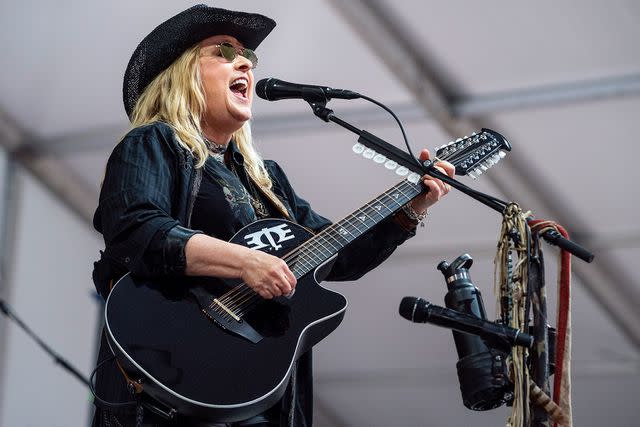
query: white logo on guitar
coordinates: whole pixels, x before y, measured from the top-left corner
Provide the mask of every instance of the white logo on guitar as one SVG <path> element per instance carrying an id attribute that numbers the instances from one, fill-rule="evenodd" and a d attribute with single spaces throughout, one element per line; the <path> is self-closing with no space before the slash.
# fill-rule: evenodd
<path id="1" fill-rule="evenodd" d="M 268 228 L 264 228 L 260 231 L 249 234 L 244 237 L 247 242 L 247 245 L 252 249 L 259 249 L 270 246 L 276 250 L 278 250 L 282 247 L 280 243 L 295 238 L 287 223 Z M 263 237 L 266 237 L 267 242 L 263 242 Z M 273 240 L 275 235 L 277 237 L 277 241 Z"/>

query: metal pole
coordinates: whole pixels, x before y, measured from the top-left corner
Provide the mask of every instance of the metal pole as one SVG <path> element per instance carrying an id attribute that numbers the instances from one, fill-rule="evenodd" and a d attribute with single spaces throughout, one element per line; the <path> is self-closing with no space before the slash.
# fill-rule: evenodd
<path id="1" fill-rule="evenodd" d="M 3 170 L 3 185 L 0 191 L 0 209 L 1 213 L 0 222 L 0 296 L 10 302 L 11 286 L 13 281 L 15 248 L 18 213 L 20 205 L 19 196 L 20 183 L 17 164 L 11 156 L 7 155 Z M 6 349 L 0 352 L 0 404 L 4 401 L 6 369 L 7 361 L 6 352 L 7 346 L 7 327 L 8 321 L 6 317 L 0 315 L 0 349 Z"/>

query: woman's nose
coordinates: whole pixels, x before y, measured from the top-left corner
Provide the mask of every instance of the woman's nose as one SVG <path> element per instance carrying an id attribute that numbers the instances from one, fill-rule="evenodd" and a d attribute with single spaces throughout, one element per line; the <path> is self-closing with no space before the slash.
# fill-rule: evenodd
<path id="1" fill-rule="evenodd" d="M 234 61 L 235 68 L 239 70 L 246 71 L 250 70 L 254 67 L 251 61 L 245 57 L 240 55 L 237 55 Z"/>

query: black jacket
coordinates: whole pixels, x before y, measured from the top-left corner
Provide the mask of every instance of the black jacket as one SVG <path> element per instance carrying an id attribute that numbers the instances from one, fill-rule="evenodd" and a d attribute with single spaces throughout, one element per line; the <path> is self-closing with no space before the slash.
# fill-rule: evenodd
<path id="1" fill-rule="evenodd" d="M 116 146 L 108 161 L 97 210 L 94 217 L 94 226 L 104 237 L 105 249 L 94 266 L 93 278 L 97 290 L 106 300 L 111 284 L 129 271 L 134 275 L 151 278 L 183 275 L 186 267 L 184 248 L 189 238 L 199 231 L 190 229 L 190 217 L 202 178 L 202 169 L 197 169 L 191 152 L 179 144 L 171 127 L 163 123 L 156 123 L 134 129 Z M 381 263 L 404 241 L 414 234 L 398 225 L 392 218 L 388 218 L 341 251 L 327 280 L 355 280 Z M 314 212 L 308 203 L 295 193 L 282 169 L 274 161 L 264 161 L 273 182 L 273 190 L 286 207 L 292 220 L 316 232 L 329 225 L 330 221 Z M 97 393 L 108 400 L 129 400 L 119 370 L 113 367 L 103 369 L 97 375 Z M 310 356 L 299 362 L 304 368 L 298 375 L 301 386 L 297 387 L 305 402 L 300 402 L 305 420 L 311 421 L 311 365 Z M 235 162 L 236 171 L 244 171 L 243 157 L 231 143 L 231 161 Z M 99 360 L 109 357 L 109 351 L 103 339 Z M 247 182 L 247 175 L 240 175 L 241 181 Z"/>

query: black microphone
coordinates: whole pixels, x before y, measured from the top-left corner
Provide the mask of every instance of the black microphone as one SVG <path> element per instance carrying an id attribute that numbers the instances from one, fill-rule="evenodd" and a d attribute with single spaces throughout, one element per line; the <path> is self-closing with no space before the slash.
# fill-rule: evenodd
<path id="1" fill-rule="evenodd" d="M 270 101 L 274 101 L 284 99 L 303 99 L 309 102 L 320 101 L 327 101 L 333 98 L 342 99 L 355 99 L 360 97 L 359 93 L 341 89 L 335 89 L 325 86 L 321 86 L 292 83 L 273 78 L 265 78 L 257 82 L 255 89 L 256 94 L 261 98 Z"/>
<path id="2" fill-rule="evenodd" d="M 401 302 L 399 308 L 399 314 L 406 319 L 416 323 L 430 323 L 463 332 L 477 335 L 490 341 L 496 341 L 507 342 L 512 346 L 517 345 L 530 348 L 533 344 L 533 337 L 516 329 L 496 323 L 454 310 L 434 305 L 427 301 L 421 298 L 411 297 L 404 297 Z"/>

